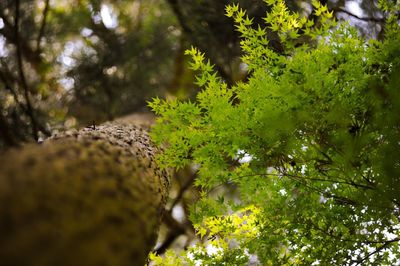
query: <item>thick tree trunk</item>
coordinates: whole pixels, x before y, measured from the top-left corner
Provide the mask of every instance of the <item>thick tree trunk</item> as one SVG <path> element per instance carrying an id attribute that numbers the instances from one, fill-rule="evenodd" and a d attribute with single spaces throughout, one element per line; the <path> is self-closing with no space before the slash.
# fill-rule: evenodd
<path id="1" fill-rule="evenodd" d="M 55 136 L 40 145 L 28 145 L 20 149 L 7 152 L 0 160 L 0 265 L 11 265 L 144 265 L 148 253 L 155 243 L 157 232 L 168 191 L 168 177 L 166 172 L 159 169 L 154 160 L 157 151 L 145 131 L 129 123 L 129 118 L 124 122 L 109 123 L 101 126 L 74 131 Z"/>

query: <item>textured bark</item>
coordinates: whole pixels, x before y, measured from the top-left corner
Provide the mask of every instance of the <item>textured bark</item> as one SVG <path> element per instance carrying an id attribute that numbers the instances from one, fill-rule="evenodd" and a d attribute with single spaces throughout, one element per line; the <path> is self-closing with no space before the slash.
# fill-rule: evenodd
<path id="1" fill-rule="evenodd" d="M 157 232 L 168 191 L 169 183 L 167 173 L 159 169 L 153 158 L 157 152 L 145 130 L 132 125 L 128 118 L 118 122 L 61 134 L 53 137 L 40 145 L 28 145 L 20 149 L 8 152 L 0 160 L 0 265 L 144 265 L 148 253 L 155 243 Z"/>

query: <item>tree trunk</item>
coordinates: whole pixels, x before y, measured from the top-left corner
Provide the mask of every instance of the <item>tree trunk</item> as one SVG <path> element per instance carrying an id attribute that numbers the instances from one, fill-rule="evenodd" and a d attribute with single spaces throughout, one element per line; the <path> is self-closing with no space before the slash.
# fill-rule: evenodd
<path id="1" fill-rule="evenodd" d="M 27 145 L 21 149 L 10 151 L 0 159 L 0 265 L 133 265 L 144 265 L 148 253 L 154 245 L 168 191 L 169 181 L 166 172 L 158 168 L 153 158 L 157 151 L 146 132 L 125 119 L 125 122 L 116 122 L 69 132 L 53 137 L 40 145 Z"/>

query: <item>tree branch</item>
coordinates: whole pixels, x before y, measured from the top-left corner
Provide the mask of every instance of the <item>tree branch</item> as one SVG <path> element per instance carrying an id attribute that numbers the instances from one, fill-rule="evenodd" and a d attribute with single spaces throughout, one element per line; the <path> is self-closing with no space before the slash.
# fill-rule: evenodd
<path id="1" fill-rule="evenodd" d="M 343 184 L 356 187 L 357 188 L 372 189 L 376 189 L 373 187 L 371 187 L 367 185 L 355 183 L 354 181 L 331 180 L 322 178 L 311 178 L 304 176 L 295 175 L 286 173 L 279 174 L 269 173 L 258 173 L 260 174 L 256 174 L 243 176 L 240 177 L 253 176 L 285 176 L 295 178 L 299 180 L 305 180 L 316 181 L 334 183 Z"/>
<path id="2" fill-rule="evenodd" d="M 20 46 L 21 52 L 25 59 L 37 70 L 42 62 L 42 61 L 37 53 L 29 46 L 27 41 L 23 40 L 20 35 L 18 41 Z M 17 43 L 17 39 L 15 37 L 14 29 L 14 25 L 10 22 L 3 12 L 4 11 L 0 9 L 0 16 L 2 19 L 4 24 L 4 28 L 0 29 L 0 34 L 4 36 L 7 40 L 8 42 L 14 44 L 16 47 Z"/>
<path id="3" fill-rule="evenodd" d="M 379 23 L 385 23 L 385 18 L 366 17 L 361 17 L 349 11 L 342 7 L 338 7 L 338 8 L 332 10 L 336 13 L 339 12 L 340 12 L 344 13 L 359 20 L 366 21 L 374 22 Z"/>
<path id="4" fill-rule="evenodd" d="M 400 237 L 397 237 L 397 238 L 390 240 L 386 241 L 380 246 L 375 249 L 375 250 L 364 257 L 358 260 L 352 261 L 357 265 L 361 265 L 369 258 L 375 254 L 380 252 L 380 251 L 384 249 L 391 244 L 395 242 L 396 242 L 400 241 Z"/>
<path id="5" fill-rule="evenodd" d="M 186 24 L 184 16 L 179 7 L 179 4 L 177 0 L 167 0 L 167 1 L 171 7 L 176 16 L 181 27 L 186 34 L 192 34 L 193 32 L 193 30 Z"/>
<path id="6" fill-rule="evenodd" d="M 6 73 L 2 72 L 0 68 L 0 79 L 4 85 L 6 90 L 8 90 L 12 95 L 19 108 L 27 115 L 29 115 L 29 112 L 26 106 L 19 100 L 17 92 L 14 90 L 9 81 L 6 77 L 12 77 L 12 75 L 8 69 L 5 63 L 0 58 L 0 63 L 3 67 L 5 69 Z M 43 124 L 38 123 L 38 129 L 47 136 L 51 136 L 51 132 L 42 125 Z"/>
<path id="7" fill-rule="evenodd" d="M 9 73 L 3 73 L 0 68 L 0 78 L 4 85 L 6 90 L 7 90 L 12 94 L 14 99 L 17 104 L 25 114 L 27 111 L 26 107 L 19 101 L 18 96 L 16 92 L 12 87 L 6 77 L 11 75 L 2 60 L 0 58 L 0 63 L 4 66 L 5 70 Z"/>
<path id="8" fill-rule="evenodd" d="M 45 7 L 43 11 L 42 17 L 42 21 L 39 32 L 36 43 L 36 53 L 39 54 L 40 54 L 40 47 L 41 39 L 43 38 L 47 20 L 47 16 L 49 9 L 49 0 L 46 0 L 45 5 Z"/>
<path id="9" fill-rule="evenodd" d="M 196 177 L 196 173 L 192 173 L 192 175 L 190 176 L 188 181 L 182 186 L 181 187 L 178 194 L 171 205 L 171 211 L 175 205 L 181 200 L 184 194 L 194 183 Z"/>
<path id="10" fill-rule="evenodd" d="M 148 254 L 156 242 L 157 233 L 168 196 L 169 184 L 169 175 L 156 164 L 155 157 L 160 151 L 153 143 L 146 131 L 132 121 L 107 123 L 96 127 L 70 131 L 56 135 L 40 144 L 27 144 L 21 149 L 14 149 L 0 156 L 0 260 L 2 265 L 30 265 L 35 262 L 41 265 L 83 265 L 87 266 L 104 265 L 144 265 Z"/>
<path id="11" fill-rule="evenodd" d="M 170 212 L 166 211 L 165 212 L 163 218 L 163 220 L 169 228 L 169 231 L 165 239 L 161 245 L 156 249 L 153 251 L 157 254 L 163 254 L 170 246 L 175 240 L 177 238 L 181 235 L 185 233 L 185 227 L 173 218 Z"/>
<path id="12" fill-rule="evenodd" d="M 19 18 L 20 14 L 19 12 L 20 4 L 20 0 L 15 0 L 15 7 L 14 30 L 14 37 L 16 41 L 16 51 L 17 57 L 19 78 L 20 78 L 22 86 L 24 91 L 24 95 L 26 102 L 27 109 L 27 113 L 31 121 L 32 125 L 32 134 L 35 140 L 37 141 L 39 137 L 38 136 L 38 124 L 35 117 L 34 112 L 34 110 L 31 103 L 29 91 L 23 68 L 23 65 L 21 49 L 19 38 Z"/>
<path id="13" fill-rule="evenodd" d="M 12 131 L 9 126 L 7 120 L 4 116 L 2 111 L 0 108 L 0 128 L 2 128 L 2 130 L 0 132 L 0 136 L 4 137 L 3 138 L 3 139 L 7 145 L 8 146 L 14 147 L 18 146 L 18 142 L 17 141 L 14 137 L 12 133 Z"/>

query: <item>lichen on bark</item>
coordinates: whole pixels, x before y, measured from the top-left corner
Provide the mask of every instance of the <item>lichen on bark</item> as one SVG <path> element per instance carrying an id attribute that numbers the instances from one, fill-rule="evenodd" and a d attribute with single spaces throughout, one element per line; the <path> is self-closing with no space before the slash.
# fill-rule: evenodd
<path id="1" fill-rule="evenodd" d="M 40 145 L 29 144 L 21 149 L 11 151 L 0 157 L 0 262 L 5 265 L 144 265 L 148 254 L 155 242 L 158 228 L 168 193 L 169 182 L 167 173 L 158 167 L 155 161 L 157 149 L 152 143 L 146 131 L 125 121 L 105 124 L 100 126 L 62 133 L 51 138 Z"/>

